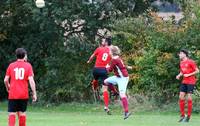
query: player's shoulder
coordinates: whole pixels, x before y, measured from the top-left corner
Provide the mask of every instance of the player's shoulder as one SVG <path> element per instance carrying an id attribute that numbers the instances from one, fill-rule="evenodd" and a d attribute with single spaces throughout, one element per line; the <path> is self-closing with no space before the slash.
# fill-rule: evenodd
<path id="1" fill-rule="evenodd" d="M 27 61 L 23 61 L 19 62 L 16 62 L 26 67 L 32 67 L 32 65 Z"/>
<path id="2" fill-rule="evenodd" d="M 188 62 L 190 63 L 194 63 L 196 62 L 192 59 L 188 59 Z"/>
<path id="3" fill-rule="evenodd" d="M 98 47 L 94 50 L 97 51 L 101 50 L 101 46 L 99 47 Z"/>
<path id="4" fill-rule="evenodd" d="M 121 60 L 121 58 L 119 57 L 113 57 L 112 60 L 114 62 L 120 62 Z"/>
<path id="5" fill-rule="evenodd" d="M 32 67 L 31 63 L 30 63 L 26 61 L 27 62 L 23 62 L 29 67 Z"/>
<path id="6" fill-rule="evenodd" d="M 9 66 L 13 66 L 18 63 L 17 62 L 17 61 L 14 61 L 10 63 Z"/>
<path id="7" fill-rule="evenodd" d="M 107 46 L 105 46 L 101 48 L 105 53 L 105 51 L 108 52 L 110 51 L 110 48 Z"/>
<path id="8" fill-rule="evenodd" d="M 122 60 L 120 56 L 117 56 L 116 59 L 117 61 L 121 61 Z"/>
<path id="9" fill-rule="evenodd" d="M 16 64 L 15 60 L 14 62 L 12 62 L 8 65 L 11 66 L 13 65 Z"/>
<path id="10" fill-rule="evenodd" d="M 95 49 L 102 49 L 103 47 L 104 46 L 99 46 Z"/>
<path id="11" fill-rule="evenodd" d="M 104 51 L 105 49 L 106 48 L 101 46 L 96 49 L 96 50 L 100 51 Z"/>

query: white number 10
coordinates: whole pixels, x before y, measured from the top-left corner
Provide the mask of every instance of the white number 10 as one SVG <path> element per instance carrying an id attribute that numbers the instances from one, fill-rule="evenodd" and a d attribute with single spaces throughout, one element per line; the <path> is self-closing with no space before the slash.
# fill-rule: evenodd
<path id="1" fill-rule="evenodd" d="M 25 71 L 24 68 L 16 68 L 14 69 L 15 73 L 15 79 L 18 80 L 23 80 L 24 79 L 24 75 Z"/>

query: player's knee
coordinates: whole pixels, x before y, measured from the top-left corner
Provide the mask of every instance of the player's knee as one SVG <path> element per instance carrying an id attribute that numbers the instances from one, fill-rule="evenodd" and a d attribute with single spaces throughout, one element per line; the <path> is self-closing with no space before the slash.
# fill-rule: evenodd
<path id="1" fill-rule="evenodd" d="M 108 83 L 106 79 L 104 80 L 104 84 L 108 85 Z"/>
<path id="2" fill-rule="evenodd" d="M 15 115 L 17 113 L 13 112 L 9 112 L 9 117 L 11 115 Z"/>
<path id="3" fill-rule="evenodd" d="M 126 97 L 126 94 L 124 93 L 120 93 L 120 98 L 122 98 Z"/>
<path id="4" fill-rule="evenodd" d="M 19 115 L 23 115 L 22 116 L 27 114 L 25 112 L 21 112 L 20 110 Z"/>
<path id="5" fill-rule="evenodd" d="M 108 86 L 103 85 L 102 90 L 103 88 L 103 92 L 108 90 Z"/>
<path id="6" fill-rule="evenodd" d="M 188 100 L 192 100 L 192 94 L 188 94 L 187 100 L 188 98 Z"/>
<path id="7" fill-rule="evenodd" d="M 179 99 L 184 100 L 185 98 L 185 96 L 183 95 L 179 95 Z"/>
<path id="8" fill-rule="evenodd" d="M 180 91 L 179 98 L 179 99 L 184 100 L 185 98 L 185 93 L 181 92 Z"/>

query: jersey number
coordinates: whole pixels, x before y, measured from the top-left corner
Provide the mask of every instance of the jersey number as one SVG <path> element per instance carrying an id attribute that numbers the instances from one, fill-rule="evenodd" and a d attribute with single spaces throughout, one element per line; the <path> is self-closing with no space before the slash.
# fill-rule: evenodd
<path id="1" fill-rule="evenodd" d="M 14 69 L 15 73 L 15 79 L 18 80 L 23 80 L 24 78 L 25 71 L 24 68 L 16 68 Z"/>
<path id="2" fill-rule="evenodd" d="M 105 61 L 107 60 L 108 56 L 107 52 L 106 54 L 105 52 L 102 57 L 102 60 Z"/>

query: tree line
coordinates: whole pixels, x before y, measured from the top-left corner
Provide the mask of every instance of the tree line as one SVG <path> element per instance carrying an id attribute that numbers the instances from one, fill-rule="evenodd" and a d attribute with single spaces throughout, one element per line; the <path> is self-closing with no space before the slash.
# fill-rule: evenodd
<path id="1" fill-rule="evenodd" d="M 23 47 L 28 50 L 28 58 L 34 69 L 37 86 L 38 94 L 41 101 L 57 102 L 84 101 L 91 100 L 92 97 L 89 85 L 91 78 L 91 71 L 92 65 L 86 64 L 87 59 L 98 45 L 98 41 L 97 37 L 105 36 L 107 34 L 99 34 L 99 29 L 105 29 L 112 33 L 112 38 L 113 44 L 119 45 L 122 50 L 124 58 L 129 65 L 133 66 L 134 70 L 130 71 L 131 79 L 129 85 L 129 89 L 132 94 L 136 93 L 145 94 L 162 101 L 171 98 L 171 96 L 176 94 L 178 82 L 175 80 L 175 76 L 178 72 L 178 58 L 176 54 L 180 48 L 188 48 L 191 52 L 191 56 L 199 63 L 199 58 L 200 53 L 199 46 L 199 15 L 198 6 L 194 4 L 182 3 L 179 5 L 183 6 L 185 17 L 182 23 L 178 26 L 169 21 L 167 22 L 158 22 L 155 17 L 150 16 L 150 6 L 152 1 L 130 0 L 104 0 L 91 3 L 86 0 L 71 0 L 67 1 L 61 0 L 56 1 L 50 0 L 46 1 L 46 7 L 41 10 L 36 7 L 34 1 L 26 0 L 10 1 L 12 0 L 2 0 L 0 6 L 0 12 L 1 16 L 0 21 L 0 67 L 1 73 L 0 78 L 1 82 L 0 99 L 6 99 L 7 95 L 3 82 L 5 71 L 9 63 L 16 59 L 14 54 L 16 47 Z M 190 11 L 196 15 L 195 20 L 190 17 Z"/>

